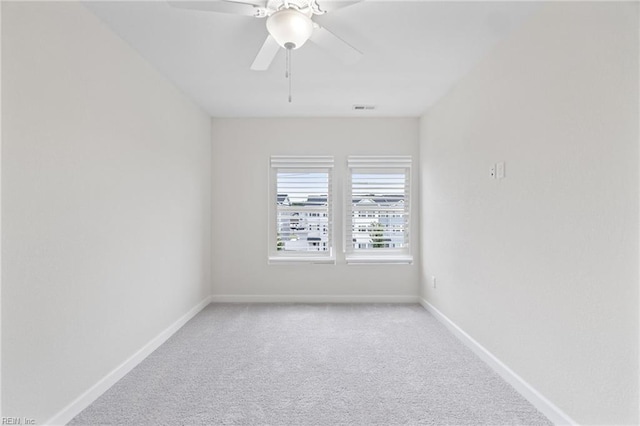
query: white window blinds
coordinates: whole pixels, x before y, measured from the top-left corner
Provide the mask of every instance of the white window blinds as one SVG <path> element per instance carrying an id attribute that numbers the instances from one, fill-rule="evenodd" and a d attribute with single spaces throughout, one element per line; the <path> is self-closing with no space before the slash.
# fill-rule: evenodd
<path id="1" fill-rule="evenodd" d="M 412 262 L 410 239 L 410 206 L 411 156 L 406 156 L 348 156 L 349 180 L 347 191 L 347 207 L 345 240 L 345 251 L 347 262 L 354 263 L 387 262 L 394 263 L 408 263 Z"/>
<path id="2" fill-rule="evenodd" d="M 272 236 L 269 242 L 270 261 L 333 261 L 333 224 L 332 179 L 333 157 L 325 156 L 308 156 L 304 157 L 282 156 L 271 156 L 272 191 L 271 196 L 272 216 Z"/>

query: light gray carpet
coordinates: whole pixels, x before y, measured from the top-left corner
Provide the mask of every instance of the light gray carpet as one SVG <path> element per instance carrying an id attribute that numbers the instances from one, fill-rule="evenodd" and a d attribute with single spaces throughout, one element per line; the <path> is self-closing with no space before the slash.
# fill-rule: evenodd
<path id="1" fill-rule="evenodd" d="M 123 425 L 474 425 L 547 425 L 551 423 L 463 345 L 419 305 L 359 304 L 212 304 L 207 307 L 139 365 L 73 420 L 70 425 L 118 424 Z"/>

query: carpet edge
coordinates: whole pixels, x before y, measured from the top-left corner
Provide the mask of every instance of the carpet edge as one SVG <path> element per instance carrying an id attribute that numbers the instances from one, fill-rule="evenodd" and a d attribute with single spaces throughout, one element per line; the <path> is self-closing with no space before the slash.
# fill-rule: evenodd
<path id="1" fill-rule="evenodd" d="M 183 326 L 203 309 L 211 303 L 211 296 L 207 296 L 189 311 L 152 339 L 127 359 L 114 369 L 56 414 L 43 424 L 48 425 L 64 425 L 69 422 L 98 398 L 160 346 L 165 342 Z"/>
<path id="2" fill-rule="evenodd" d="M 532 386 L 483 346 L 445 315 L 423 298 L 419 297 L 418 300 L 421 306 L 431 314 L 448 329 L 494 371 L 508 383 L 522 396 L 551 421 L 556 425 L 577 425 L 578 423 L 571 418 L 558 407 L 545 397 Z"/>

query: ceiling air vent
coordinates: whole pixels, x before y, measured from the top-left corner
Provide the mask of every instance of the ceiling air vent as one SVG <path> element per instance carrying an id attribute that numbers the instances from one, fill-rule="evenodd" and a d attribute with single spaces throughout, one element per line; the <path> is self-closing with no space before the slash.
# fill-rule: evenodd
<path id="1" fill-rule="evenodd" d="M 376 109 L 375 105 L 366 105 L 356 104 L 358 105 L 353 105 L 353 107 L 352 109 L 356 111 L 371 111 Z"/>

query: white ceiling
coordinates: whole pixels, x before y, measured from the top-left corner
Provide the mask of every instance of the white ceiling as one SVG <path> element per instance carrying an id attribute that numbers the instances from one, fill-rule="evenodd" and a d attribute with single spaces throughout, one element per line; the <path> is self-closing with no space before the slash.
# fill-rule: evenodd
<path id="1" fill-rule="evenodd" d="M 293 52 L 293 103 L 288 103 L 288 84 L 285 78 L 285 50 L 281 50 L 268 71 L 251 71 L 249 67 L 267 35 L 264 19 L 210 12 L 203 12 L 173 8 L 164 1 L 141 1 L 85 2 L 87 7 L 185 93 L 214 117 L 313 117 L 392 116 L 415 117 L 425 112 L 463 76 L 502 38 L 524 21 L 537 7 L 535 3 L 515 2 L 477 2 L 393 1 L 366 0 L 313 19 L 363 52 L 364 56 L 357 64 L 346 65 L 314 44 L 308 43 Z M 369 104 L 377 106 L 375 111 L 352 111 L 353 104 Z"/>

